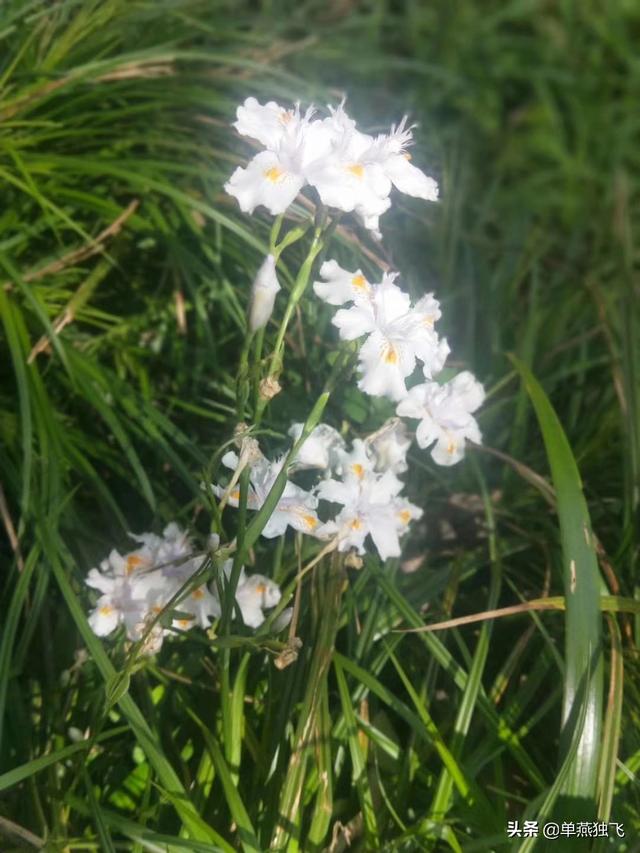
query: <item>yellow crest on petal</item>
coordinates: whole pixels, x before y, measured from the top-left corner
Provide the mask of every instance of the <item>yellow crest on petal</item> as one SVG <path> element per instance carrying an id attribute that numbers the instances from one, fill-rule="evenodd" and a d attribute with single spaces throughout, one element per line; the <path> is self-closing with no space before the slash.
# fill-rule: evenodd
<path id="1" fill-rule="evenodd" d="M 386 343 L 383 348 L 382 356 L 385 363 L 390 364 L 397 364 L 399 360 L 399 355 L 397 349 L 394 345 L 390 343 Z"/>
<path id="2" fill-rule="evenodd" d="M 277 166 L 273 166 L 264 171 L 264 176 L 273 183 L 278 183 L 284 178 L 285 174 L 284 170 L 283 170 Z"/>
<path id="3" fill-rule="evenodd" d="M 126 559 L 126 574 L 128 575 L 132 573 L 135 569 L 146 563 L 145 559 L 139 555 L 135 554 L 130 554 Z"/>
<path id="4" fill-rule="evenodd" d="M 356 178 L 361 179 L 363 178 L 365 169 L 363 165 L 356 163 L 357 164 L 352 164 L 346 167 L 347 171 L 354 175 Z"/>
<path id="5" fill-rule="evenodd" d="M 365 278 L 362 274 L 358 274 L 352 277 L 351 282 L 352 286 L 358 290 L 365 291 L 365 292 L 369 290 L 369 284 Z"/>

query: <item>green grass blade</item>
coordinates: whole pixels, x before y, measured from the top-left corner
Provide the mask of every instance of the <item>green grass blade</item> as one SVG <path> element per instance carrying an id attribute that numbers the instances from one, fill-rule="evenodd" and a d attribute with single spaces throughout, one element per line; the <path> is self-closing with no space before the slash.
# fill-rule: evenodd
<path id="1" fill-rule="evenodd" d="M 100 807 L 101 818 L 105 825 L 140 845 L 147 853 L 183 853 L 183 851 L 192 851 L 192 853 L 225 853 L 228 848 L 155 832 L 142 825 L 111 810 Z M 90 812 L 88 805 L 80 798 L 68 793 L 65 799 L 72 809 L 80 814 L 88 816 Z"/>
<path id="2" fill-rule="evenodd" d="M 88 740 L 73 744 L 32 760 L 0 775 L 0 791 L 8 789 L 35 774 L 53 765 L 66 760 L 76 753 L 89 750 L 93 743 L 98 743 L 120 735 L 128 730 L 128 726 L 118 726 L 106 732 L 102 732 L 92 741 Z"/>
<path id="3" fill-rule="evenodd" d="M 344 672 L 338 661 L 334 660 L 334 665 L 342 709 L 347 725 L 347 736 L 352 765 L 352 780 L 358 792 L 363 818 L 367 843 L 375 849 L 379 844 L 379 836 L 372 793 L 367 773 L 366 760 L 358 736 L 358 729 Z"/>
<path id="4" fill-rule="evenodd" d="M 562 719 L 562 749 L 565 757 L 574 737 L 581 707 L 586 703 L 586 721 L 573 759 L 569 765 L 561 791 L 566 800 L 567 815 L 571 811 L 571 819 L 578 819 L 581 814 L 596 816 L 595 802 L 602 732 L 603 672 L 602 635 L 602 618 L 600 612 L 601 580 L 593 544 L 589 514 L 582 490 L 580 475 L 570 446 L 560 422 L 543 389 L 526 367 L 514 358 L 514 363 L 520 373 L 533 404 L 544 440 L 557 498 L 557 509 L 561 533 L 563 580 L 566 601 L 565 634 L 565 654 L 566 664 Z"/>
<path id="5" fill-rule="evenodd" d="M 223 788 L 226 801 L 237 828 L 240 843 L 245 853 L 260 853 L 261 848 L 247 810 L 239 793 L 234 776 L 226 761 L 216 738 L 207 728 L 197 715 L 193 713 L 189 707 L 185 706 L 186 713 L 196 722 L 200 729 Z"/>
<path id="6" fill-rule="evenodd" d="M 601 762 L 599 771 L 598 788 L 599 805 L 598 810 L 598 819 L 607 823 L 610 819 L 617 770 L 618 752 L 621 733 L 623 704 L 624 666 L 620 628 L 614 616 L 607 617 L 611 639 L 611 655 L 609 693 L 603 728 Z"/>

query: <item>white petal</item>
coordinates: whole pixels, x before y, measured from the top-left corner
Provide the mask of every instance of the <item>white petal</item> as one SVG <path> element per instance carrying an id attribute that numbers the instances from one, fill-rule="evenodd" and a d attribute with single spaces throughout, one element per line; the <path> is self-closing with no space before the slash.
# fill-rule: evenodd
<path id="1" fill-rule="evenodd" d="M 360 219 L 364 228 L 372 232 L 372 237 L 378 241 L 381 241 L 382 235 L 379 229 L 379 219 L 382 214 L 388 210 L 391 205 L 391 200 L 387 198 L 379 202 L 375 207 L 371 205 L 366 206 L 360 205 L 356 205 L 355 212 Z"/>
<path id="2" fill-rule="evenodd" d="M 386 208 L 386 200 L 391 188 L 391 183 L 380 166 L 376 164 L 360 163 L 355 155 L 355 148 L 349 151 L 342 152 L 334 158 L 328 157 L 307 173 L 309 183 L 316 188 L 324 204 L 351 213 L 357 206 L 380 215 Z"/>
<path id="3" fill-rule="evenodd" d="M 425 416 L 416 429 L 416 440 L 419 447 L 424 449 L 440 438 L 441 434 L 441 430 L 439 427 L 430 416 Z"/>
<path id="4" fill-rule="evenodd" d="M 103 574 L 94 568 L 90 570 L 85 581 L 87 585 L 98 590 L 103 593 L 111 593 L 113 590 L 116 583 L 115 579 L 107 576 Z"/>
<path id="5" fill-rule="evenodd" d="M 401 535 L 407 530 L 411 521 L 420 519 L 424 513 L 422 509 L 403 498 L 397 498 L 394 503 L 394 509 L 398 522 L 398 526 Z"/>
<path id="6" fill-rule="evenodd" d="M 281 512 L 276 508 L 263 529 L 261 535 L 266 538 L 275 538 L 284 534 L 289 524 L 288 514 Z"/>
<path id="7" fill-rule="evenodd" d="M 254 629 L 259 627 L 265 621 L 263 613 L 257 601 L 252 597 L 245 601 L 239 597 L 238 602 L 241 610 L 243 621 L 245 625 Z"/>
<path id="8" fill-rule="evenodd" d="M 344 441 L 338 432 L 328 424 L 319 424 L 306 439 L 299 450 L 294 464 L 296 468 L 315 468 L 326 469 L 330 463 L 330 456 L 335 449 L 344 446 Z M 302 433 L 303 423 L 295 424 L 287 432 L 296 442 Z"/>
<path id="9" fill-rule="evenodd" d="M 257 206 L 264 205 L 272 215 L 283 213 L 293 201 L 304 184 L 304 178 L 280 161 L 274 153 L 266 151 L 255 156 L 245 168 L 238 167 L 225 185 L 225 190 L 237 199 L 242 212 L 252 213 Z"/>
<path id="10" fill-rule="evenodd" d="M 339 514 L 335 520 L 338 530 L 338 534 L 340 538 L 338 550 L 342 552 L 354 548 L 361 554 L 365 553 L 364 541 L 369 532 L 369 527 L 367 521 L 360 513 L 349 507 L 345 507 Z"/>
<path id="11" fill-rule="evenodd" d="M 442 370 L 450 352 L 450 348 L 445 338 L 440 338 L 434 351 L 431 353 L 428 362 L 425 355 L 423 366 L 423 371 L 426 379 L 431 379 L 438 374 Z"/>
<path id="12" fill-rule="evenodd" d="M 371 289 L 370 284 L 359 269 L 353 273 L 340 267 L 335 260 L 324 262 L 320 270 L 320 275 L 326 281 L 316 281 L 313 286 L 315 293 L 322 299 L 332 305 L 340 305 L 350 301 L 358 301 L 369 296 Z"/>
<path id="13" fill-rule="evenodd" d="M 392 557 L 400 556 L 401 550 L 398 535 L 397 527 L 393 518 L 381 513 L 372 520 L 371 526 L 369 532 L 382 560 Z"/>
<path id="14" fill-rule="evenodd" d="M 281 597 L 280 588 L 271 580 L 261 575 L 252 575 L 237 589 L 236 599 L 240 607 L 245 624 L 256 629 L 264 620 L 262 610 L 277 605 Z"/>
<path id="15" fill-rule="evenodd" d="M 107 599 L 100 598 L 96 607 L 88 617 L 89 625 L 97 636 L 106 636 L 114 631 L 118 625 L 120 620 L 120 611 Z"/>
<path id="16" fill-rule="evenodd" d="M 375 504 L 388 505 L 392 500 L 402 489 L 404 484 L 392 471 L 388 470 L 379 475 L 378 473 L 367 479 L 364 490 L 367 500 L 371 505 Z"/>
<path id="17" fill-rule="evenodd" d="M 354 340 L 371 331 L 375 328 L 375 321 L 373 311 L 370 305 L 364 303 L 359 304 L 355 304 L 348 309 L 339 309 L 333 318 L 332 322 L 340 331 L 340 338 L 343 340 Z"/>
<path id="18" fill-rule="evenodd" d="M 431 456 L 436 463 L 442 466 L 450 466 L 460 461 L 464 456 L 464 449 L 465 445 L 464 438 L 450 435 L 449 436 L 443 435 L 439 439 L 431 452 Z"/>
<path id="19" fill-rule="evenodd" d="M 308 508 L 303 505 L 290 506 L 285 510 L 288 520 L 289 525 L 294 529 L 300 532 L 310 535 L 314 535 L 320 524 L 318 517 L 314 510 Z"/>
<path id="20" fill-rule="evenodd" d="M 369 439 L 369 445 L 373 451 L 376 458 L 376 468 L 383 471 L 388 469 L 398 473 L 406 471 L 408 467 L 406 458 L 411 442 L 406 425 L 396 417 L 389 421 Z"/>
<path id="21" fill-rule="evenodd" d="M 398 343 L 387 340 L 382 333 L 376 330 L 370 336 L 360 350 L 360 367 L 362 371 L 362 377 L 358 383 L 358 387 L 366 393 L 376 396 L 387 396 L 396 401 L 401 400 L 407 393 L 404 378 L 412 373 L 415 365 L 415 358 L 411 349 Z"/>
<path id="22" fill-rule="evenodd" d="M 260 574 L 249 575 L 242 587 L 242 591 L 247 595 L 252 594 L 258 598 L 261 607 L 268 609 L 277 605 L 281 599 L 281 592 L 279 587 L 274 581 L 267 577 Z"/>
<path id="23" fill-rule="evenodd" d="M 396 408 L 396 412 L 399 416 L 419 419 L 423 417 L 425 412 L 425 398 L 426 384 L 423 383 L 410 389 L 407 396 L 399 402 Z"/>
<path id="24" fill-rule="evenodd" d="M 384 168 L 387 175 L 399 191 L 409 195 L 429 201 L 437 201 L 439 194 L 437 181 L 426 175 L 411 163 L 405 154 L 398 154 L 388 158 L 384 164 Z"/>
<path id="25" fill-rule="evenodd" d="M 286 109 L 271 101 L 262 106 L 254 97 L 250 97 L 245 100 L 244 104 L 237 109 L 237 120 L 234 125 L 240 134 L 257 140 L 267 148 L 275 149 L 282 138 L 288 125 L 296 119 L 295 111 Z"/>
<path id="26" fill-rule="evenodd" d="M 354 439 L 352 450 L 348 452 L 343 451 L 338 454 L 338 460 L 337 469 L 350 491 L 351 499 L 356 499 L 359 494 L 360 487 L 367 474 L 373 471 L 375 462 L 367 444 L 362 439 Z"/>
<path id="27" fill-rule="evenodd" d="M 431 329 L 441 317 L 441 313 L 439 301 L 434 297 L 433 293 L 428 293 L 419 299 L 415 304 L 414 309 L 414 313 L 420 317 L 420 322 Z"/>
<path id="28" fill-rule="evenodd" d="M 406 393 L 406 386 L 403 378 L 401 374 L 396 368 L 383 364 L 379 364 L 372 367 L 365 368 L 362 376 L 358 383 L 358 388 L 368 395 L 375 396 L 383 396 L 395 401 L 401 400 Z"/>
<path id="29" fill-rule="evenodd" d="M 380 284 L 375 287 L 373 298 L 376 310 L 376 320 L 379 326 L 384 326 L 408 314 L 411 306 L 410 296 L 398 286 L 394 282 L 397 275 L 387 273 Z"/>
<path id="30" fill-rule="evenodd" d="M 453 395 L 463 404 L 465 409 L 469 412 L 474 412 L 484 402 L 485 394 L 483 386 L 475 378 L 469 371 L 464 371 L 454 377 L 450 383 Z"/>
<path id="31" fill-rule="evenodd" d="M 347 483 L 331 479 L 321 481 L 317 488 L 317 494 L 320 499 L 345 505 L 351 504 L 357 498 L 358 488 L 351 483 Z"/>

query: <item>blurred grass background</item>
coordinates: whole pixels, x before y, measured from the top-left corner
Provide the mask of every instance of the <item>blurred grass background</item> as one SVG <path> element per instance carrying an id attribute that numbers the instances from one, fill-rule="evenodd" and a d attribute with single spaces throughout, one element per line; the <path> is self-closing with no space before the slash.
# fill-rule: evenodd
<path id="1" fill-rule="evenodd" d="M 380 131 L 406 113 L 418 124 L 413 159 L 441 182 L 442 202 L 431 206 L 402 198 L 383 220 L 384 247 L 369 246 L 399 268 L 414 294 L 434 290 L 444 306 L 442 324 L 459 364 L 473 370 L 491 393 L 480 419 L 487 449 L 451 471 L 433 468 L 427 455 L 414 452 L 410 496 L 426 508 L 425 519 L 406 546 L 412 573 L 371 563 L 351 577 L 338 613 L 337 656 L 327 677 L 317 656 L 323 651 L 322 577 L 304 599 L 300 632 L 305 644 L 297 664 L 278 673 L 260 649 L 244 646 L 232 663 L 236 721 L 231 732 L 222 723 L 218 652 L 189 638 L 166 644 L 161 657 L 132 679 L 130 690 L 198 814 L 227 841 L 247 849 L 268 849 L 287 795 L 290 757 L 299 746 L 291 721 L 305 707 L 305 682 L 314 672 L 322 686 L 306 775 L 301 780 L 288 850 L 344 849 L 350 832 L 354 849 L 507 849 L 506 820 L 531 815 L 558 775 L 564 628 L 561 615 L 521 616 L 435 635 L 388 634 L 390 627 L 446 618 L 562 591 L 557 520 L 542 496 L 549 468 L 532 408 L 507 354 L 513 353 L 535 374 L 556 409 L 578 464 L 610 592 L 636 598 L 640 470 L 640 325 L 638 321 L 639 7 L 636 1 L 388 2 L 223 2 L 216 0 L 37 2 L 8 0 L 0 6 L 0 486 L 3 632 L 0 659 L 1 762 L 2 851 L 45 843 L 50 850 L 218 849 L 210 837 L 187 841 L 164 781 L 155 776 L 122 709 L 105 712 L 103 681 L 94 663 L 73 658 L 82 645 L 53 572 L 63 573 L 85 608 L 84 574 L 113 547 L 125 548 L 126 530 L 159 529 L 172 518 L 207 532 L 198 482 L 212 455 L 232 434 L 235 380 L 249 286 L 265 248 L 270 222 L 242 216 L 221 185 L 250 149 L 230 128 L 237 104 L 247 96 L 324 104 L 348 94 L 348 109 L 367 130 Z M 271 447 L 315 399 L 334 340 L 329 313 L 309 298 L 290 338 L 284 393 L 270 407 Z M 619 759 L 610 814 L 637 837 L 640 824 L 636 623 L 621 617 L 625 670 Z M 364 431 L 378 425 L 388 409 L 346 389 L 330 402 L 326 420 Z M 290 542 L 285 548 L 258 547 L 257 569 L 283 580 L 297 562 Z M 70 728 L 112 731 L 108 741 L 67 752 Z M 344 234 L 338 254 L 346 263 L 362 257 L 350 234 Z"/>

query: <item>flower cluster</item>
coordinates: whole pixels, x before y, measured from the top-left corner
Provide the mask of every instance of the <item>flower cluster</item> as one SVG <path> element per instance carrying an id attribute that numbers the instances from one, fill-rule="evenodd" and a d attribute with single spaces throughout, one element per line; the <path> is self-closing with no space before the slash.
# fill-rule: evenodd
<path id="1" fill-rule="evenodd" d="M 320 266 L 320 279 L 314 283 L 314 290 L 321 299 L 335 306 L 349 303 L 349 307 L 338 310 L 332 320 L 342 339 L 350 341 L 365 337 L 359 351 L 360 378 L 357 386 L 367 394 L 387 397 L 397 402 L 397 415 L 420 420 L 415 437 L 421 449 L 434 445 L 431 454 L 435 462 L 441 465 L 453 465 L 463 457 L 466 439 L 480 443 L 481 435 L 472 413 L 483 403 L 484 389 L 467 370 L 443 385 L 432 380 L 443 368 L 450 351 L 447 340 L 438 336 L 434 326 L 441 315 L 438 301 L 430 294 L 425 294 L 413 306 L 409 295 L 396 284 L 397 274 L 384 274 L 381 283 L 370 283 L 360 270 L 347 271 L 332 259 Z M 419 362 L 426 382 L 407 389 L 406 381 L 413 374 Z"/>
<path id="2" fill-rule="evenodd" d="M 484 400 L 484 388 L 466 370 L 444 384 L 437 381 L 451 350 L 446 339 L 439 336 L 435 326 L 441 315 L 439 303 L 431 292 L 412 303 L 410 295 L 397 284 L 398 273 L 384 273 L 380 282 L 370 281 L 360 269 L 346 270 L 334 260 L 323 262 L 313 288 L 318 297 L 338 309 L 332 320 L 344 342 L 360 340 L 358 387 L 366 394 L 391 398 L 399 418 L 365 441 L 356 439 L 350 451 L 341 437 L 332 427 L 321 423 L 300 448 L 292 470 L 315 467 L 325 470 L 325 477 L 309 492 L 289 480 L 262 534 L 269 538 L 280 535 L 288 528 L 320 538 L 335 538 L 338 549 L 362 551 L 369 535 L 382 559 L 400 554 L 399 537 L 423 512 L 400 495 L 403 485 L 397 475 L 407 469 L 406 454 L 411 440 L 401 417 L 418 420 L 415 438 L 420 448 L 431 448 L 432 459 L 439 465 L 453 465 L 463 457 L 467 439 L 478 443 L 482 437 L 473 414 Z M 250 97 L 237 110 L 236 130 L 264 146 L 245 168 L 237 168 L 224 188 L 237 199 L 242 210 L 250 213 L 261 204 L 273 214 L 282 214 L 306 185 L 313 187 L 326 208 L 356 213 L 366 228 L 377 231 L 380 215 L 389 208 L 391 187 L 418 198 L 437 200 L 438 184 L 411 163 L 407 150 L 413 135 L 405 119 L 387 135 L 373 136 L 360 132 L 341 104 L 319 119 L 313 107 L 288 109 L 272 101 L 264 105 Z M 234 471 L 230 486 L 212 485 L 216 495 L 235 507 L 239 502 L 239 489 L 231 489 L 246 463 L 251 467 L 247 508 L 257 510 L 263 506 L 285 460 L 268 461 L 254 443 L 251 459 L 228 453 L 222 462 Z M 249 327 L 252 332 L 268 323 L 279 288 L 274 255 L 269 254 L 254 281 L 249 313 Z M 334 516 L 323 522 L 318 514 L 319 500 L 340 508 Z M 295 441 L 300 437 L 303 425 L 294 423 L 289 433 Z M 419 369 L 423 378 L 416 385 L 412 376 Z"/>
<path id="3" fill-rule="evenodd" d="M 404 120 L 388 134 L 373 136 L 359 131 L 354 120 L 347 115 L 343 105 L 330 109 L 329 117 L 316 118 L 313 106 L 301 113 L 300 108 L 286 109 L 274 102 L 263 105 L 250 96 L 238 110 L 235 125 L 238 132 L 257 141 L 265 148 L 254 156 L 246 168 L 238 167 L 225 186 L 226 191 L 237 199 L 242 211 L 251 213 L 261 204 L 273 215 L 283 213 L 306 184 L 314 188 L 325 206 L 341 211 L 355 212 L 366 228 L 377 231 L 380 217 L 391 206 L 390 195 L 393 186 L 405 194 L 432 201 L 438 198 L 438 183 L 412 164 L 407 149 L 412 140 L 412 130 Z"/>
<path id="4" fill-rule="evenodd" d="M 311 492 L 287 480 L 283 493 L 261 535 L 267 538 L 282 535 L 288 527 L 319 539 L 333 539 L 339 551 L 356 550 L 360 555 L 365 552 L 364 541 L 370 536 L 382 560 L 400 555 L 399 537 L 408 530 L 410 521 L 422 517 L 422 511 L 399 494 L 404 485 L 397 475 L 407 470 L 406 457 L 410 442 L 405 424 L 395 417 L 366 440 L 355 439 L 350 450 L 338 432 L 326 424 L 319 424 L 303 443 L 292 471 L 315 468 L 323 470 L 324 476 Z M 282 468 L 284 457 L 270 463 L 254 446 L 254 452 L 247 459 L 250 483 L 246 507 L 251 510 L 261 509 L 271 488 Z M 230 505 L 238 506 L 239 490 L 213 484 L 212 489 L 219 498 L 226 496 Z M 318 515 L 319 500 L 342 507 L 337 513 L 323 522 Z M 240 456 L 230 451 L 222 459 L 223 464 L 234 471 L 234 481 L 241 467 Z M 294 424 L 288 432 L 295 440 L 301 435 L 303 424 Z"/>
<path id="5" fill-rule="evenodd" d="M 398 284 L 398 273 L 385 272 L 379 281 L 370 280 L 359 268 L 351 272 L 330 259 L 322 264 L 312 289 L 319 298 L 337 309 L 332 319 L 342 341 L 360 341 L 358 386 L 363 393 L 392 400 L 397 414 L 371 435 L 347 443 L 336 429 L 322 422 L 302 441 L 304 424 L 294 423 L 288 431 L 295 447 L 282 485 L 286 455 L 270 461 L 247 433 L 238 434 L 239 452 L 228 451 L 221 463 L 232 472 L 226 482 L 209 485 L 219 502 L 219 508 L 240 506 L 242 473 L 248 469 L 246 509 L 258 513 L 268 502 L 272 512 L 260 532 L 267 540 L 284 535 L 288 529 L 325 541 L 323 548 L 363 554 L 370 539 L 382 560 L 401 555 L 401 538 L 424 511 L 404 497 L 402 476 L 408 469 L 407 455 L 413 436 L 404 418 L 418 421 L 414 436 L 419 448 L 430 448 L 435 463 L 450 466 L 463 458 L 466 441 L 480 442 L 480 432 L 473 414 L 484 401 L 484 389 L 467 370 L 444 383 L 437 380 L 450 353 L 448 342 L 436 332 L 441 306 L 431 292 L 414 301 Z M 291 293 L 268 376 L 255 382 L 265 401 L 279 389 L 280 350 L 288 320 L 311 278 L 309 272 L 337 211 L 355 213 L 362 224 L 378 236 L 379 218 L 391 206 L 391 189 L 433 202 L 438 196 L 438 184 L 410 162 L 412 130 L 404 119 L 387 134 L 374 136 L 361 132 L 340 104 L 321 119 L 312 106 L 304 112 L 249 98 L 237 110 L 236 130 L 263 146 L 246 167 L 237 168 L 224 187 L 248 214 L 263 205 L 273 216 L 284 213 L 304 187 L 311 187 L 327 213 L 315 221 L 314 240 Z M 109 635 L 121 624 L 130 641 L 144 640 L 145 651 L 156 652 L 167 633 L 184 631 L 196 625 L 206 630 L 222 612 L 217 586 L 208 587 L 194 576 L 203 568 L 206 555 L 195 554 L 186 533 L 173 523 L 159 536 L 150 533 L 132 537 L 140 546 L 122 557 L 116 550 L 87 576 L 87 584 L 101 593 L 88 621 L 99 636 Z M 248 311 L 247 354 L 255 333 L 269 322 L 280 287 L 276 270 L 282 250 L 306 234 L 305 223 L 277 243 L 281 222 L 272 231 L 270 250 L 255 276 Z M 277 585 L 266 577 L 246 574 L 242 568 L 235 596 L 244 624 L 256 628 L 264 621 L 263 609 L 275 606 L 282 596 Z M 223 564 L 219 584 L 229 578 L 232 560 Z M 321 472 L 310 487 L 309 470 Z M 269 500 L 277 480 L 279 499 Z M 294 481 L 301 471 L 305 487 Z"/>
<path id="6" fill-rule="evenodd" d="M 195 626 L 206 629 L 221 615 L 221 605 L 216 588 L 202 584 L 190 590 L 175 608 L 181 614 L 172 620 L 171 627 L 163 627 L 156 619 L 178 592 L 187 587 L 206 561 L 206 554 L 194 554 L 194 548 L 186 533 L 174 522 L 164 529 L 162 537 L 152 533 L 130 534 L 131 538 L 139 543 L 139 547 L 123 556 L 114 549 L 98 568 L 90 569 L 86 579 L 87 585 L 99 591 L 100 595 L 89 617 L 89 625 L 98 636 L 107 636 L 122 624 L 129 641 L 138 641 L 144 638 L 144 651 L 149 654 L 158 651 L 165 636 L 170 633 L 185 631 Z M 243 568 L 235 595 L 245 625 L 256 628 L 264 621 L 263 610 L 274 606 L 280 601 L 280 590 L 273 581 L 260 575 L 246 575 Z M 230 573 L 232 561 L 228 559 L 222 567 L 226 578 Z M 218 546 L 218 540 L 214 535 L 210 544 L 212 550 Z"/>

